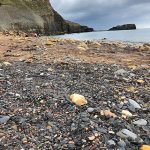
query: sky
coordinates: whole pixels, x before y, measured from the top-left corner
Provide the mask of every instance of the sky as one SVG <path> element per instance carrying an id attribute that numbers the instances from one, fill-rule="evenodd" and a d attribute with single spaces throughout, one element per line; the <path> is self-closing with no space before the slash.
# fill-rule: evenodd
<path id="1" fill-rule="evenodd" d="M 114 26 L 129 23 L 135 23 L 138 29 L 139 28 L 150 28 L 150 0 L 50 0 L 53 7 L 53 8 L 67 20 L 73 21 L 79 23 L 83 25 L 86 25 L 95 29 L 98 30 L 108 29 Z"/>

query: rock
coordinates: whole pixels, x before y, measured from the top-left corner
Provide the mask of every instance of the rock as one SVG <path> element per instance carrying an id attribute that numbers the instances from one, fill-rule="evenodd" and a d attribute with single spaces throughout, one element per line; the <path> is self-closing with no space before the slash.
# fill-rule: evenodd
<path id="1" fill-rule="evenodd" d="M 25 78 L 25 81 L 32 81 L 34 79 L 32 78 Z"/>
<path id="2" fill-rule="evenodd" d="M 128 109 L 133 112 L 137 112 L 136 111 L 134 107 L 130 105 L 129 107 L 128 105 Z"/>
<path id="3" fill-rule="evenodd" d="M 55 44 L 51 41 L 50 40 L 46 42 L 45 45 L 50 46 L 54 46 Z"/>
<path id="4" fill-rule="evenodd" d="M 122 25 L 119 25 L 115 27 L 110 28 L 109 31 L 118 30 L 132 30 L 136 29 L 136 25 L 134 24 L 126 24 Z"/>
<path id="5" fill-rule="evenodd" d="M 17 97 L 21 97 L 21 95 L 17 93 L 14 95 Z"/>
<path id="6" fill-rule="evenodd" d="M 71 126 L 71 131 L 75 131 L 76 130 L 76 126 L 75 123 L 72 123 Z"/>
<path id="7" fill-rule="evenodd" d="M 126 147 L 126 143 L 122 140 L 121 139 L 118 143 L 119 146 L 123 148 Z"/>
<path id="8" fill-rule="evenodd" d="M 126 116 L 127 117 L 132 117 L 132 113 L 131 113 L 127 110 L 122 110 L 122 114 Z"/>
<path id="9" fill-rule="evenodd" d="M 150 43 L 144 43 L 143 45 L 139 46 L 139 49 L 142 51 L 146 51 L 150 50 Z"/>
<path id="10" fill-rule="evenodd" d="M 144 43 L 143 46 L 148 47 L 146 46 L 150 47 L 150 43 Z"/>
<path id="11" fill-rule="evenodd" d="M 143 84 L 145 81 L 141 79 L 137 80 L 138 83 Z"/>
<path id="12" fill-rule="evenodd" d="M 109 110 L 103 110 L 99 113 L 101 113 L 101 115 L 103 115 L 107 117 L 111 117 L 116 118 L 117 116 Z"/>
<path id="13" fill-rule="evenodd" d="M 150 146 L 148 145 L 142 145 L 140 149 L 141 150 L 150 150 Z"/>
<path id="14" fill-rule="evenodd" d="M 87 112 L 92 113 L 94 110 L 94 108 L 89 107 L 87 110 Z"/>
<path id="15" fill-rule="evenodd" d="M 27 138 L 23 138 L 22 140 L 23 144 L 27 144 L 28 142 Z"/>
<path id="16" fill-rule="evenodd" d="M 88 46 L 83 42 L 79 44 L 77 48 L 82 51 L 84 51 L 88 49 Z"/>
<path id="17" fill-rule="evenodd" d="M 135 101 L 131 99 L 128 100 L 129 105 L 130 105 L 137 109 L 141 109 L 141 106 Z"/>
<path id="18" fill-rule="evenodd" d="M 142 129 L 146 132 L 148 133 L 150 130 L 150 128 L 147 126 L 142 126 Z"/>
<path id="19" fill-rule="evenodd" d="M 86 32 L 90 32 L 94 31 L 93 28 L 90 28 L 86 26 L 81 26 L 80 24 L 76 23 L 66 20 L 66 22 L 68 25 L 68 31 L 69 33 L 73 33 Z"/>
<path id="20" fill-rule="evenodd" d="M 107 145 L 114 146 L 117 144 L 112 140 L 109 140 L 107 143 L 109 144 Z"/>
<path id="21" fill-rule="evenodd" d="M 2 63 L 6 66 L 10 66 L 13 65 L 9 62 L 4 62 Z"/>
<path id="22" fill-rule="evenodd" d="M 4 116 L 0 115 L 0 124 L 4 124 L 8 122 L 7 121 L 11 118 L 8 116 Z"/>
<path id="23" fill-rule="evenodd" d="M 0 31 L 9 31 L 9 33 L 16 31 L 18 35 L 22 33 L 20 32 L 24 32 L 27 33 L 27 36 L 32 36 L 36 37 L 41 34 L 47 35 L 52 34 L 58 34 L 81 32 L 86 32 L 93 31 L 93 29 L 86 26 L 82 26 L 79 24 L 73 22 L 67 21 L 60 15 L 55 11 L 51 5 L 49 0 L 43 0 L 31 1 L 27 0 L 23 1 L 19 0 L 19 1 L 10 0 L 8 1 L 0 1 L 0 8 L 1 6 L 0 13 L 0 21 L 1 19 L 0 27 Z"/>
<path id="24" fill-rule="evenodd" d="M 131 86 L 127 88 L 126 89 L 127 92 L 136 93 L 137 91 L 136 87 Z"/>
<path id="25" fill-rule="evenodd" d="M 144 119 L 140 119 L 140 120 L 135 121 L 132 123 L 139 126 L 143 126 L 147 125 L 147 121 Z"/>
<path id="26" fill-rule="evenodd" d="M 92 136 L 88 137 L 89 140 L 92 141 L 95 139 L 95 136 Z"/>
<path id="27" fill-rule="evenodd" d="M 44 76 L 44 75 L 43 71 L 41 74 L 40 72 L 40 76 Z"/>
<path id="28" fill-rule="evenodd" d="M 91 47 L 95 49 L 99 49 L 102 45 L 100 43 L 96 42 L 93 41 L 90 45 L 90 47 Z"/>
<path id="29" fill-rule="evenodd" d="M 127 129 L 123 129 L 116 134 L 122 138 L 130 138 L 134 140 L 138 137 L 135 133 L 132 132 Z"/>
<path id="30" fill-rule="evenodd" d="M 128 74 L 131 76 L 129 77 L 133 77 L 137 76 L 133 73 Z"/>
<path id="31" fill-rule="evenodd" d="M 121 75 L 124 76 L 122 75 L 129 73 L 123 69 L 119 69 L 121 70 L 117 70 L 117 71 L 113 73 L 116 75 Z"/>
<path id="32" fill-rule="evenodd" d="M 5 137 L 5 133 L 1 133 L 0 131 L 0 137 L 1 139 L 4 135 Z"/>
<path id="33" fill-rule="evenodd" d="M 70 97 L 71 102 L 74 103 L 79 106 L 86 105 L 87 103 L 87 101 L 84 96 L 77 94 L 72 94 Z"/>
<path id="34" fill-rule="evenodd" d="M 48 68 L 47 71 L 52 72 L 54 70 L 52 68 Z"/>

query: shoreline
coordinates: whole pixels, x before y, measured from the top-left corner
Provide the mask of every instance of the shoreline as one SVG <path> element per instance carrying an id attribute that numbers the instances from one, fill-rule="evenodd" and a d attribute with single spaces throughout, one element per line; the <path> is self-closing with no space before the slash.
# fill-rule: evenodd
<path id="1" fill-rule="evenodd" d="M 71 34 L 59 35 L 55 37 L 60 37 L 66 39 L 73 38 L 71 39 L 83 40 L 81 41 L 86 40 L 104 40 L 102 39 L 110 40 L 115 42 L 116 41 L 124 42 L 137 43 L 150 43 L 149 36 L 147 33 L 149 32 L 149 28 L 147 32 L 147 29 L 137 29 L 135 30 L 126 30 L 110 31 L 112 32 L 106 31 L 98 31 L 86 33 L 77 33 L 73 34 L 69 35 Z M 129 32 L 133 32 L 132 34 Z M 129 37 L 133 37 L 133 39 L 131 38 Z"/>
<path id="2" fill-rule="evenodd" d="M 149 61 L 150 53 L 150 44 L 148 43 L 137 43 L 125 42 L 105 40 L 92 40 L 94 41 L 88 40 L 83 40 L 85 41 L 79 40 L 67 39 L 55 38 L 46 36 L 38 37 L 31 37 L 15 36 L 7 35 L 9 36 L 1 35 L 0 36 L 0 60 L 7 61 L 29 61 L 27 60 L 38 62 L 36 61 L 47 62 L 66 62 L 65 57 L 69 57 L 73 60 L 74 58 L 74 63 L 78 62 L 77 61 L 81 62 L 90 63 L 106 63 L 110 64 L 113 63 L 125 65 L 130 66 L 134 65 L 137 66 L 145 65 L 149 66 L 150 60 Z"/>

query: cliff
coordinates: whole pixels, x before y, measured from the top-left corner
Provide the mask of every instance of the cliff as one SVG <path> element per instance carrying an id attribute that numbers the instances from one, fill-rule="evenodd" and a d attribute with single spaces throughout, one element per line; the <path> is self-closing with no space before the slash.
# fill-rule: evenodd
<path id="1" fill-rule="evenodd" d="M 66 20 L 66 22 L 68 25 L 68 32 L 71 33 L 76 33 L 80 32 L 78 33 L 83 32 L 89 32 L 93 31 L 93 28 L 90 28 L 86 26 L 81 26 L 80 24 L 76 23 Z"/>
<path id="2" fill-rule="evenodd" d="M 119 25 L 115 27 L 110 28 L 109 31 L 116 30 L 132 30 L 136 29 L 136 25 L 134 24 L 126 24 L 122 25 Z"/>
<path id="3" fill-rule="evenodd" d="M 36 32 L 41 33 L 45 35 L 52 34 L 68 33 L 77 32 L 82 32 L 91 31 L 91 28 L 86 27 L 75 23 L 71 23 L 67 21 L 64 20 L 61 15 L 60 15 L 54 10 L 49 1 L 50 0 L 0 0 L 0 31 L 15 31 L 32 32 Z"/>

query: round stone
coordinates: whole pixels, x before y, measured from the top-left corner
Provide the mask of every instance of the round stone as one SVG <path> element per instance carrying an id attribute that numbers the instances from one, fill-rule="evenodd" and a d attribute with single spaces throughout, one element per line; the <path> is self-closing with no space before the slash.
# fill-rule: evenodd
<path id="1" fill-rule="evenodd" d="M 89 107 L 87 110 L 87 112 L 92 113 L 94 110 L 94 108 Z"/>

